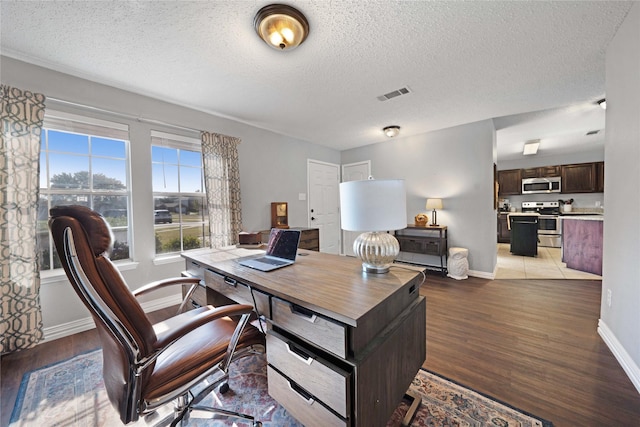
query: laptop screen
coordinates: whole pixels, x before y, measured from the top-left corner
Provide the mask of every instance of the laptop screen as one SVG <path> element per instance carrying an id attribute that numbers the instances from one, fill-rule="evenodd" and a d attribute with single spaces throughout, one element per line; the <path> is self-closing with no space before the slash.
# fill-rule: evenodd
<path id="1" fill-rule="evenodd" d="M 266 255 L 268 255 L 291 260 L 295 260 L 300 237 L 300 230 L 295 230 L 279 229 L 273 228 L 270 233 L 270 235 Z"/>

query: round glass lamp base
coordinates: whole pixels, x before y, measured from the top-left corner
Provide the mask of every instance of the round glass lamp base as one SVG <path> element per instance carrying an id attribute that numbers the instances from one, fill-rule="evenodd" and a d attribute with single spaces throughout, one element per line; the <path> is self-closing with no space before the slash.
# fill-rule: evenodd
<path id="1" fill-rule="evenodd" d="M 390 266 L 399 254 L 400 248 L 397 239 L 391 234 L 384 232 L 366 232 L 358 236 L 354 242 L 353 248 L 354 252 L 362 261 L 362 268 L 364 272 L 380 274 L 387 273 Z"/>

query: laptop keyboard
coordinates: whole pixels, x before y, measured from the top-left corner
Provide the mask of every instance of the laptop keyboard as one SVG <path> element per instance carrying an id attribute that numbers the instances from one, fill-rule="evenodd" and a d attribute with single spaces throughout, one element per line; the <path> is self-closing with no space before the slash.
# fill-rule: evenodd
<path id="1" fill-rule="evenodd" d="M 275 266 L 286 264 L 286 262 L 284 261 L 268 258 L 263 258 L 259 260 L 259 262 L 272 265 L 277 265 Z"/>

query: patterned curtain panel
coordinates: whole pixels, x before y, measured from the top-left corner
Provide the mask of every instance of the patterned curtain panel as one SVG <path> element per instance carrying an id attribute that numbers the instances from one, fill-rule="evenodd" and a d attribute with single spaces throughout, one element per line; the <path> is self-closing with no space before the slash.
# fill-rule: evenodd
<path id="1" fill-rule="evenodd" d="M 207 199 L 210 230 L 210 244 L 212 248 L 227 246 L 238 242 L 238 235 L 242 227 L 242 221 L 239 166 L 237 145 L 240 143 L 240 139 L 214 133 L 201 132 L 202 148 L 206 195 Z"/>
<path id="2" fill-rule="evenodd" d="M 45 112 L 44 95 L 0 85 L 0 220 L 2 292 L 0 330 L 2 334 L 1 350 L 2 354 L 28 348 L 37 344 L 43 336 L 39 292 L 40 282 L 37 241 L 39 184 L 39 159 L 41 140 L 41 130 Z"/>

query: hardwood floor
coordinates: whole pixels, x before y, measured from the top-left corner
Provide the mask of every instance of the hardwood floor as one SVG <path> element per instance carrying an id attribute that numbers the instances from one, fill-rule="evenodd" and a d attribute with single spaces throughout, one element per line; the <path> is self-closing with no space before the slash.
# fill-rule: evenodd
<path id="1" fill-rule="evenodd" d="M 507 403 L 553 422 L 555 427 L 596 426 L 640 426 L 640 395 L 617 362 L 596 331 L 599 314 L 601 282 L 580 280 L 488 280 L 475 278 L 459 281 L 430 274 L 419 292 L 427 297 L 427 358 L 424 367 Z M 35 348 L 1 357 L 2 426 L 8 425 L 22 375 L 27 372 L 100 346 L 94 330 L 39 345 Z M 156 321 L 174 311 L 167 309 L 151 315 Z"/>
<path id="2" fill-rule="evenodd" d="M 553 422 L 555 427 L 596 426 L 640 426 L 640 395 L 597 332 L 600 306 L 601 281 L 569 280 L 489 280 L 474 278 L 458 282 L 435 275 L 430 277 L 420 291 L 427 299 L 427 359 L 424 367 L 505 402 Z"/>

